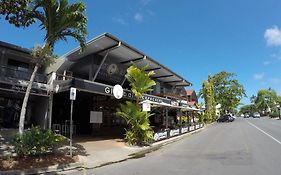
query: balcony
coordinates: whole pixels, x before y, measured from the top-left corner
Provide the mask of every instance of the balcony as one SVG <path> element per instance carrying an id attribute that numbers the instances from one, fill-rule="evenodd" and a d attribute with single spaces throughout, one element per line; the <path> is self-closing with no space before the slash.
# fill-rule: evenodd
<path id="1" fill-rule="evenodd" d="M 0 80 L 3 81 L 9 81 L 7 82 L 23 80 L 25 81 L 29 81 L 31 76 L 32 72 L 24 69 L 17 68 L 5 66 L 0 66 Z M 34 81 L 34 82 L 46 84 L 47 82 L 47 76 L 46 76 L 42 74 L 36 74 Z"/>

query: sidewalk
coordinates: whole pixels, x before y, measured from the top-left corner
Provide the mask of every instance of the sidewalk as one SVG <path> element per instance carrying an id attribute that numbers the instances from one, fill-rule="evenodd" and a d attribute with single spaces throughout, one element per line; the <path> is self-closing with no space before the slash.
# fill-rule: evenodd
<path id="1" fill-rule="evenodd" d="M 48 167 L 42 169 L 38 169 L 23 171 L 0 171 L 0 174 L 34 174 L 55 172 L 59 172 L 81 168 L 91 169 L 100 167 L 115 163 L 121 162 L 130 159 L 142 157 L 148 153 L 159 149 L 163 146 L 177 141 L 189 136 L 206 128 L 206 124 L 204 127 L 191 132 L 154 143 L 152 145 L 144 147 L 131 147 L 126 145 L 122 139 L 109 139 L 93 140 L 93 138 L 88 138 L 78 139 L 74 145 L 77 147 L 73 149 L 79 156 L 79 162 L 66 165 L 56 165 Z M 79 147 L 82 148 L 83 151 L 79 150 Z"/>
<path id="2" fill-rule="evenodd" d="M 88 154 L 87 156 L 80 156 L 80 159 L 84 166 L 84 168 L 90 169 L 93 168 L 101 167 L 106 165 L 115 163 L 123 161 L 134 158 L 142 157 L 143 156 L 147 153 L 154 151 L 160 148 L 165 145 L 175 142 L 202 130 L 207 126 L 204 126 L 204 127 L 194 131 L 168 139 L 157 142 L 152 144 L 152 145 L 144 147 L 131 147 L 126 145 L 123 141 L 119 139 L 97 141 L 93 142 L 83 142 L 77 143 L 84 147 Z"/>

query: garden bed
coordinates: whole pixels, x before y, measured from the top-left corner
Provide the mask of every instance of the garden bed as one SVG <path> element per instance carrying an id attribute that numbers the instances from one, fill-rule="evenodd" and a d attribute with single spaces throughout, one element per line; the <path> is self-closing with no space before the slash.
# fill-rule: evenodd
<path id="1" fill-rule="evenodd" d="M 69 155 L 63 154 L 48 154 L 44 155 L 37 156 L 17 157 L 0 157 L 0 171 L 17 170 L 26 170 L 35 169 L 46 168 L 50 166 L 57 165 L 65 165 L 78 162 L 79 160 L 78 156 L 70 157 Z"/>

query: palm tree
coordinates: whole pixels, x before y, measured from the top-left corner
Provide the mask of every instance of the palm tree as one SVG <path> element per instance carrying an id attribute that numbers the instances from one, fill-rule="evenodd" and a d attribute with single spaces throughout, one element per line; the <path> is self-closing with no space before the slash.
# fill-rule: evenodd
<path id="1" fill-rule="evenodd" d="M 129 81 L 131 88 L 132 91 L 136 97 L 136 104 L 139 105 L 139 101 L 144 93 L 152 91 L 153 89 L 152 87 L 156 85 L 155 81 L 149 77 L 155 74 L 154 71 L 149 71 L 148 74 L 145 70 L 149 67 L 148 66 L 144 66 L 144 67 L 140 69 L 134 65 L 131 65 L 127 70 L 127 72 L 125 76 L 128 81 Z"/>
<path id="2" fill-rule="evenodd" d="M 126 104 L 121 104 L 117 110 L 117 114 L 125 120 L 129 126 L 129 129 L 126 130 L 126 135 L 125 139 L 129 144 L 134 145 L 136 144 L 139 145 L 147 144 L 153 137 L 151 126 L 150 128 L 149 117 L 153 115 L 145 111 L 142 111 L 140 107 L 139 102 L 143 95 L 145 93 L 153 90 L 152 86 L 156 85 L 155 81 L 149 77 L 155 73 L 152 71 L 146 72 L 147 66 L 140 69 L 134 65 L 132 65 L 127 69 L 126 78 L 130 82 L 131 89 L 134 94 L 136 98 L 136 103 L 134 104 L 131 102 L 127 101 Z"/>
<path id="3" fill-rule="evenodd" d="M 44 38 L 45 42 L 43 47 L 37 47 L 33 50 L 32 54 L 34 59 L 35 64 L 34 69 L 32 74 L 26 91 L 21 110 L 19 126 L 19 133 L 22 134 L 24 129 L 24 123 L 27 103 L 35 76 L 37 71 L 40 66 L 48 66 L 49 62 L 50 64 L 54 58 L 53 53 L 54 46 L 57 41 L 62 40 L 66 41 L 67 37 L 71 37 L 80 43 L 82 50 L 85 48 L 85 38 L 87 34 L 86 23 L 87 25 L 87 19 L 84 13 L 86 8 L 83 2 L 77 2 L 72 4 L 68 4 L 68 0 L 13 0 L 9 1 L 0 1 L 0 15 L 6 15 L 6 20 L 13 24 L 17 27 L 26 27 L 35 22 L 39 22 L 41 29 L 47 31 Z"/>

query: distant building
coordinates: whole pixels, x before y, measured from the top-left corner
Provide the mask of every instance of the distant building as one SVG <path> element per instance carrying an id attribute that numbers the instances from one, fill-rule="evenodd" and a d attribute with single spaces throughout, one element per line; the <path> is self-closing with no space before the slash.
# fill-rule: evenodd
<path id="1" fill-rule="evenodd" d="M 195 90 L 186 90 L 187 99 L 188 105 L 192 106 L 196 106 L 198 104 L 198 100 Z"/>

